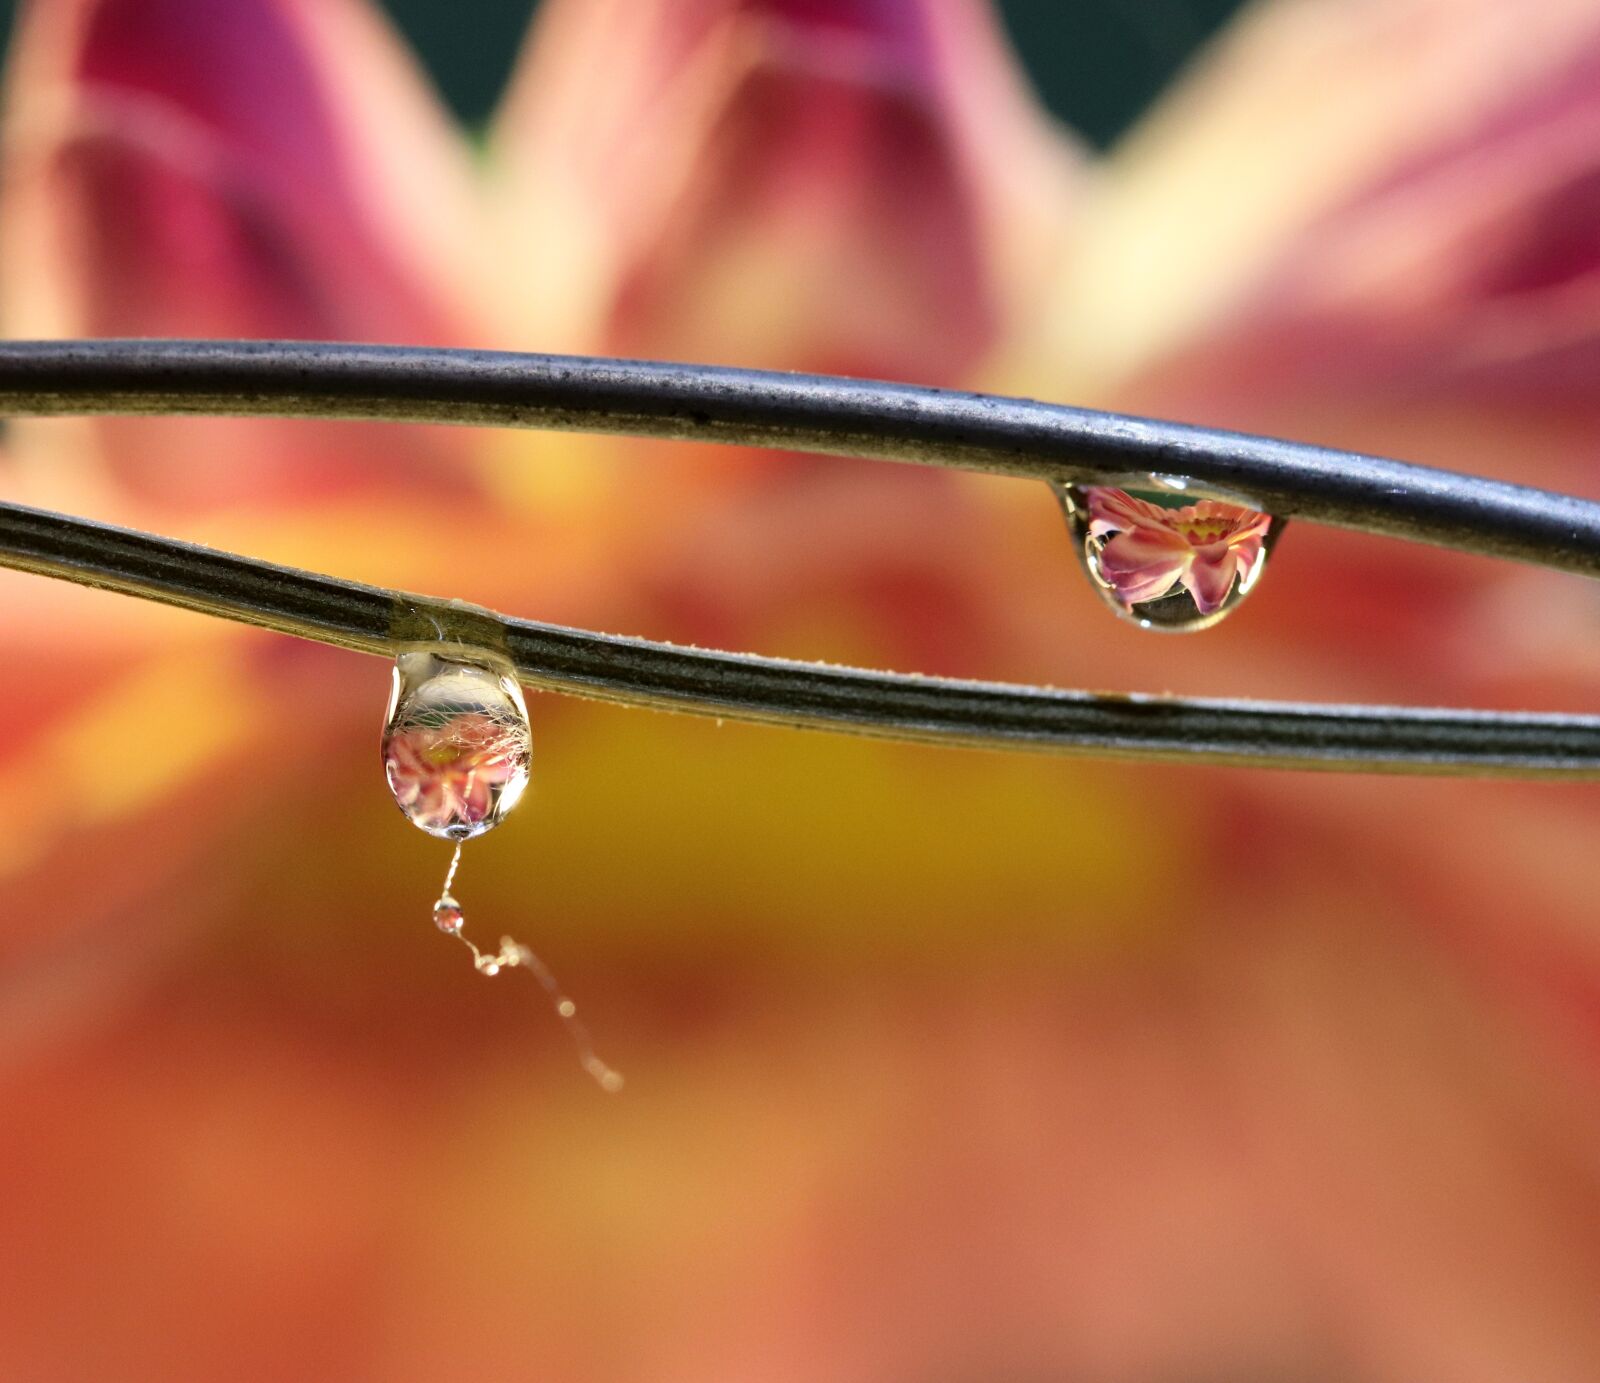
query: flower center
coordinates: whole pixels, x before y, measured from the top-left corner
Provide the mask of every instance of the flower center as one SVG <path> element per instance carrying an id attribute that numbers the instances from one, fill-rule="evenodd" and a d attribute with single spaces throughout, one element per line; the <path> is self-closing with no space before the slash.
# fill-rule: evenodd
<path id="1" fill-rule="evenodd" d="M 457 741 L 449 740 L 439 740 L 424 749 L 421 756 L 432 768 L 441 769 L 454 766 L 467 754 L 469 747 Z"/>
<path id="2" fill-rule="evenodd" d="M 1198 547 L 1210 545 L 1226 537 L 1233 527 L 1231 519 L 1219 516 L 1190 518 L 1183 521 L 1181 531 L 1191 545 Z"/>

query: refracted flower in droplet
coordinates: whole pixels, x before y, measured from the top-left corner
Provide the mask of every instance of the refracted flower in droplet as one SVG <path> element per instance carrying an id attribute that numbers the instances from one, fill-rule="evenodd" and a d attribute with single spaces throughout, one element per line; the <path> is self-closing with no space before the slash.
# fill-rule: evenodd
<path id="1" fill-rule="evenodd" d="M 623 1087 L 623 1076 L 597 1056 L 586 1025 L 577 1017 L 576 1004 L 561 990 L 549 968 L 531 949 L 510 937 L 502 937 L 498 950 L 486 950 L 466 935 L 464 909 L 452 891 L 459 870 L 464 842 L 495 827 L 526 791 L 531 757 L 531 738 L 525 701 L 514 677 L 491 666 L 491 654 L 481 663 L 443 656 L 431 651 L 413 651 L 397 656 L 382 743 L 386 780 L 408 820 L 430 834 L 456 842 L 432 917 L 437 929 L 469 950 L 478 973 L 493 978 L 507 971 L 527 971 L 541 985 L 578 1049 L 580 1064 L 604 1091 L 615 1093 Z"/>
<path id="2" fill-rule="evenodd" d="M 411 652 L 397 657 L 391 699 L 381 745 L 387 781 L 401 810 L 418 828 L 439 837 L 462 842 L 490 830 L 513 808 L 527 787 L 532 743 L 522 690 L 511 677 L 486 666 L 443 658 L 431 652 Z"/>
<path id="3" fill-rule="evenodd" d="M 1210 499 L 1189 501 L 1183 481 L 1151 476 L 1138 487 L 1057 486 L 1086 572 L 1097 591 L 1116 612 L 1150 630 L 1189 631 L 1207 627 L 1221 619 L 1254 588 L 1283 524 L 1246 505 Z"/>

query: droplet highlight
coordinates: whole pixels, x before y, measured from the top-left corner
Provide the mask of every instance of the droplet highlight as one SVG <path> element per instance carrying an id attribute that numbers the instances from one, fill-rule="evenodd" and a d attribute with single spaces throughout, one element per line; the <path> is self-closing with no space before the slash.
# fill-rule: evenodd
<path id="1" fill-rule="evenodd" d="M 459 842 L 492 830 L 519 801 L 527 787 L 531 757 L 531 735 L 522 691 L 513 678 L 488 666 L 446 658 L 431 652 L 409 652 L 398 656 L 381 746 L 386 779 L 399 807 L 414 825 L 434 836 Z"/>
<path id="2" fill-rule="evenodd" d="M 1246 504 L 1210 499 L 1194 500 L 1185 477 L 1135 476 L 1123 485 L 1054 487 L 1065 513 L 1081 564 L 1098 595 L 1118 614 L 1146 629 L 1167 632 L 1189 632 L 1209 627 L 1229 615 L 1257 585 L 1284 523 Z"/>

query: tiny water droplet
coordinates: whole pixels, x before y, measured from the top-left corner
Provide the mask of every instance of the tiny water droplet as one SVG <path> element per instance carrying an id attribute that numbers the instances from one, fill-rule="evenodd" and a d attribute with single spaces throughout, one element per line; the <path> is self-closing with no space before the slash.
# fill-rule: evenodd
<path id="1" fill-rule="evenodd" d="M 418 827 L 433 836 L 460 841 L 480 835 L 498 824 L 522 796 L 528 781 L 532 739 L 521 689 L 510 676 L 477 664 L 444 658 L 431 652 L 408 652 L 396 658 L 393 687 L 382 740 L 382 755 L 388 783 L 402 812 Z"/>
<path id="2" fill-rule="evenodd" d="M 1148 475 L 1129 478 L 1123 485 L 1091 486 L 1055 485 L 1082 565 L 1094 589 L 1115 612 L 1143 628 L 1168 632 L 1187 632 L 1210 627 L 1231 612 L 1258 583 L 1284 523 L 1245 504 L 1193 497 L 1186 493 L 1193 483 L 1184 477 Z"/>
<path id="3" fill-rule="evenodd" d="M 461 931 L 464 919 L 462 910 L 453 898 L 446 895 L 435 904 L 433 911 L 433 919 L 439 930 L 448 934 L 457 934 Z"/>

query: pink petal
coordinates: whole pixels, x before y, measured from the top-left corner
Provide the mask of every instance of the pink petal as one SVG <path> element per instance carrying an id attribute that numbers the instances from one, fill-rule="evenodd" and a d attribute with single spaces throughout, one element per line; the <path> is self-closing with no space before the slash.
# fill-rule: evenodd
<path id="1" fill-rule="evenodd" d="M 505 782 L 515 775 L 517 768 L 516 756 L 509 751 L 496 756 L 479 760 L 476 768 L 477 780 L 487 785 L 497 785 Z"/>
<path id="2" fill-rule="evenodd" d="M 1222 607 L 1232 587 L 1237 569 L 1237 559 L 1232 549 L 1224 548 L 1217 554 L 1197 553 L 1181 579 L 1194 600 L 1196 607 L 1202 615 L 1209 615 Z"/>
<path id="3" fill-rule="evenodd" d="M 1250 576 L 1262 554 L 1263 549 L 1259 541 L 1235 546 L 1232 549 L 1235 559 L 1239 581 L 1242 587 L 1248 583 Z"/>
<path id="4" fill-rule="evenodd" d="M 27 8 L 11 66 L 12 136 L 6 151 L 6 197 L 0 211 L 0 281 L 11 335 L 270 336 L 408 341 L 466 339 L 453 252 L 467 227 L 465 158 L 393 40 L 363 0 L 54 0 Z M 337 485 L 367 467 L 393 478 L 395 447 L 417 449 L 403 434 L 240 421 L 175 424 L 148 421 L 96 427 L 110 461 L 137 488 L 187 500 Z"/>
<path id="5" fill-rule="evenodd" d="M 491 784 L 482 777 L 475 774 L 461 781 L 458 797 L 461 817 L 470 822 L 482 821 L 489 815 L 492 799 Z"/>
<path id="6" fill-rule="evenodd" d="M 1123 490 L 1108 487 L 1092 486 L 1084 488 L 1090 515 L 1090 534 L 1099 537 L 1108 533 L 1142 526 L 1173 527 L 1173 512 L 1134 497 Z"/>
<path id="7" fill-rule="evenodd" d="M 1247 428 L 1285 432 L 1559 484 L 1560 473 L 1527 471 L 1529 430 L 1565 432 L 1568 447 L 1538 450 L 1588 466 L 1587 430 L 1600 423 L 1600 395 L 1591 384 L 1600 366 L 1600 10 L 1586 0 L 1507 5 L 1498 0 L 1397 0 L 1384 4 L 1282 4 L 1259 7 L 1129 147 L 1115 193 L 1080 266 L 1085 282 L 1105 283 L 1105 310 L 1122 294 L 1118 403 Z M 1183 201 L 1183 244 L 1138 229 L 1162 196 Z M 1073 330 L 1098 341 L 1095 320 L 1077 320 Z M 1222 185 L 1227 196 L 1196 195 Z"/>
<path id="8" fill-rule="evenodd" d="M 497 132 L 496 149 L 510 172 L 517 228 L 549 275 L 541 303 L 567 304 L 569 343 L 598 343 L 607 350 L 943 381 L 959 379 L 1000 336 L 1027 281 L 1057 240 L 1072 159 L 1030 101 L 990 11 L 976 0 L 697 0 L 550 0 Z M 581 229 L 580 243 L 529 239 L 553 219 Z"/>
<path id="9" fill-rule="evenodd" d="M 1098 564 L 1101 573 L 1125 602 L 1136 603 L 1155 599 L 1168 593 L 1184 574 L 1193 557 L 1193 551 L 1182 536 L 1163 529 L 1142 527 L 1121 532 L 1105 544 L 1099 555 Z"/>

